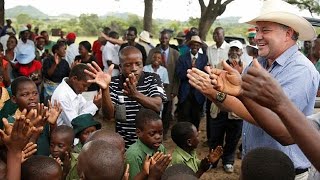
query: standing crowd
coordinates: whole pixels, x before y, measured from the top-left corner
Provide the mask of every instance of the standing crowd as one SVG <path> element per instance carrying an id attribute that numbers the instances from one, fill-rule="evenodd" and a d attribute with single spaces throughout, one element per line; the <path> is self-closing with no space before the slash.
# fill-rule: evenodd
<path id="1" fill-rule="evenodd" d="M 51 41 L 47 31 L 40 31 L 28 24 L 17 32 L 13 27 L 10 18 L 2 29 L 0 40 L 0 138 L 0 179 L 16 180 L 21 179 L 102 179 L 123 180 L 198 179 L 207 171 L 218 166 L 221 158 L 223 168 L 226 173 L 234 173 L 235 154 L 241 137 L 242 142 L 239 148 L 242 160 L 239 179 L 244 180 L 316 180 L 320 178 L 320 155 L 320 114 L 313 114 L 316 97 L 320 94 L 318 88 L 320 80 L 320 36 L 316 37 L 316 32 L 309 22 L 295 13 L 291 5 L 281 0 L 265 0 L 258 15 L 254 18 L 239 20 L 253 26 L 247 31 L 248 45 L 236 40 L 226 41 L 223 27 L 216 27 L 211 35 L 215 44 L 209 47 L 198 35 L 198 29 L 193 27 L 186 31 L 177 33 L 176 39 L 178 45 L 170 44 L 172 32 L 166 28 L 159 33 L 159 44 L 153 46 L 149 32 L 143 30 L 139 36 L 136 28 L 131 26 L 127 29 L 124 37 L 119 40 L 119 34 L 108 27 L 104 28 L 99 38 L 91 44 L 87 41 L 76 42 L 77 35 L 71 31 L 64 37 L 63 32 L 57 42 Z M 201 119 L 205 119 L 208 150 L 203 160 L 197 157 L 199 127 Z M 115 131 L 106 130 L 96 118 L 99 110 L 106 121 L 115 120 Z M 169 153 L 163 143 L 163 139 L 172 139 L 176 146 L 173 151 Z M 296 44 L 298 40 L 305 41 L 302 49 Z"/>

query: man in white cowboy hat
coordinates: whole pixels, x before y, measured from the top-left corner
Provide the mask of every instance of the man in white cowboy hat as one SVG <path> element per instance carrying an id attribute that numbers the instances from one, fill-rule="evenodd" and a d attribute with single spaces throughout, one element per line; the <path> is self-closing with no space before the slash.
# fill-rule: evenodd
<path id="1" fill-rule="evenodd" d="M 314 66 L 298 49 L 296 42 L 298 40 L 313 40 L 316 36 L 315 31 L 311 24 L 303 18 L 298 15 L 290 4 L 280 0 L 265 0 L 260 13 L 257 17 L 242 21 L 256 26 L 257 33 L 255 38 L 258 47 L 259 59 L 252 62 L 253 66 L 248 69 L 242 77 L 247 79 L 256 80 L 249 74 L 258 68 L 264 68 L 277 80 L 290 100 L 295 104 L 297 108 L 307 116 L 312 114 L 319 82 L 319 75 Z M 194 70 L 188 74 L 190 80 L 192 85 L 204 93 L 218 105 L 234 112 L 245 120 L 243 127 L 243 152 L 244 154 L 253 149 L 260 147 L 267 147 L 279 150 L 288 155 L 294 164 L 296 175 L 296 179 L 308 179 L 308 170 L 311 164 L 294 141 L 278 115 L 266 108 L 259 105 L 248 96 L 244 96 L 242 88 L 249 84 L 242 82 L 239 74 L 224 63 L 226 71 L 222 71 L 217 69 L 207 69 L 210 74 L 212 86 L 208 85 L 208 77 L 204 76 L 202 72 Z M 198 77 L 201 75 L 204 79 Z M 207 86 L 204 86 L 205 82 Z"/>
<path id="2" fill-rule="evenodd" d="M 144 47 L 147 55 L 148 55 L 150 50 L 155 47 L 151 44 L 150 32 L 149 34 L 149 32 L 144 30 L 144 31 L 141 32 L 139 36 L 139 40 L 138 43 Z"/>
<path id="3" fill-rule="evenodd" d="M 188 43 L 189 48 L 190 46 L 190 52 L 184 55 L 180 56 L 177 62 L 176 67 L 176 73 L 180 81 L 180 84 L 178 94 L 178 121 L 187 121 L 193 123 L 199 130 L 200 118 L 205 100 L 205 96 L 199 91 L 195 89 L 191 86 L 187 77 L 187 70 L 193 68 L 199 69 L 203 71 L 208 62 L 208 58 L 207 55 L 199 53 L 199 49 L 201 48 L 202 42 L 199 36 L 192 36 Z"/>

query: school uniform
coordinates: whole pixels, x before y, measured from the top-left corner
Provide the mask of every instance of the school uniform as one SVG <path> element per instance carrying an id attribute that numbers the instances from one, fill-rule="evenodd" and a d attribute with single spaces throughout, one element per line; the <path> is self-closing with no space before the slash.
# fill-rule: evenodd
<path id="1" fill-rule="evenodd" d="M 199 169 L 201 161 L 197 157 L 196 151 L 195 150 L 191 151 L 191 154 L 185 151 L 181 148 L 177 146 L 174 150 L 172 154 L 172 162 L 171 160 L 172 165 L 177 164 L 183 164 L 187 166 L 193 170 L 196 173 Z"/>

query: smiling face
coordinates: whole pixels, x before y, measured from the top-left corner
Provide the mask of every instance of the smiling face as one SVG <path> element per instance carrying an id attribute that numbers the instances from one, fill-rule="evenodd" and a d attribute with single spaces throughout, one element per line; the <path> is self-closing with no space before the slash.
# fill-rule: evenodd
<path id="1" fill-rule="evenodd" d="M 31 109 L 35 109 L 36 108 L 39 101 L 39 96 L 37 88 L 34 82 L 32 81 L 27 81 L 19 84 L 18 86 L 16 95 L 12 96 L 12 98 L 13 102 L 17 104 L 21 112 L 23 109 L 27 109 L 28 113 Z"/>
<path id="2" fill-rule="evenodd" d="M 198 52 L 201 46 L 201 44 L 197 42 L 193 42 L 195 41 L 191 42 L 189 46 L 190 46 L 191 52 L 193 55 L 196 55 Z"/>
<path id="3" fill-rule="evenodd" d="M 163 132 L 163 128 L 161 119 L 157 120 L 149 121 L 146 123 L 145 124 L 143 129 L 141 129 L 137 128 L 137 135 L 140 140 L 147 146 L 152 149 L 157 150 L 160 146 L 162 144 Z"/>
<path id="4" fill-rule="evenodd" d="M 258 53 L 260 54 L 258 55 L 269 59 L 274 60 L 279 57 L 282 53 L 290 47 L 295 44 L 295 41 L 291 38 L 294 32 L 291 28 L 285 28 L 281 25 L 277 23 L 271 22 L 262 21 L 255 24 L 257 24 L 256 28 L 257 32 L 255 40 L 259 49 Z"/>

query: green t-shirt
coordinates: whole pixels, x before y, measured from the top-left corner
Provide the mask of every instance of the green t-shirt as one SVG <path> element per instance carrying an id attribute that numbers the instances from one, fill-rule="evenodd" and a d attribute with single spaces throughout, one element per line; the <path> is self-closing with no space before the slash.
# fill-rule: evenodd
<path id="1" fill-rule="evenodd" d="M 77 167 L 78 155 L 80 154 L 76 153 L 71 153 L 71 167 L 69 172 L 66 178 L 66 180 L 78 180 L 79 178 L 78 174 L 77 173 Z"/>
<path id="2" fill-rule="evenodd" d="M 173 165 L 176 164 L 184 164 L 189 167 L 196 173 L 198 171 L 200 164 L 201 160 L 198 159 L 195 150 L 192 151 L 191 154 L 188 153 L 179 147 L 177 146 L 174 150 L 173 154 L 172 155 L 172 161 L 171 161 Z"/>
<path id="3" fill-rule="evenodd" d="M 144 144 L 138 139 L 135 143 L 130 146 L 126 152 L 126 163 L 130 165 L 130 173 L 129 171 L 130 176 L 129 179 L 132 180 L 142 169 L 143 163 L 147 154 L 150 156 L 151 156 L 157 152 L 159 151 L 160 152 L 166 153 L 166 151 L 165 147 L 161 144 L 157 151 L 154 150 L 148 147 Z"/>

